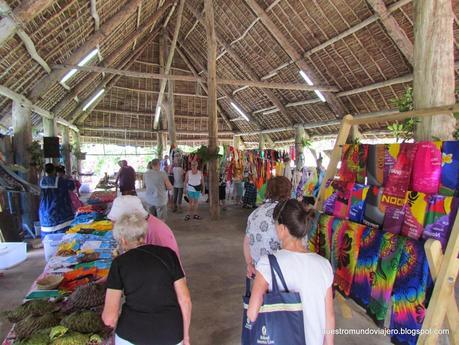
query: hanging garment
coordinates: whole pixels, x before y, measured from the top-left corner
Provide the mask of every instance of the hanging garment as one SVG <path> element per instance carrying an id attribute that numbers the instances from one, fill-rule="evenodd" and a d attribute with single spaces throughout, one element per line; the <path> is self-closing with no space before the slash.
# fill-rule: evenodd
<path id="1" fill-rule="evenodd" d="M 303 171 L 302 174 L 301 179 L 296 189 L 296 196 L 297 198 L 301 198 L 304 196 L 313 196 L 314 189 L 318 179 L 317 178 L 317 172 L 316 168 L 312 167 L 303 167 Z"/>
<path id="2" fill-rule="evenodd" d="M 338 175 L 340 180 L 350 182 L 365 183 L 366 173 L 366 168 L 368 152 L 368 145 L 358 144 L 347 144 L 343 146 L 343 150 L 341 160 L 341 166 Z"/>
<path id="3" fill-rule="evenodd" d="M 348 222 L 344 220 L 335 217 L 331 225 L 332 227 L 332 232 L 330 250 L 330 260 L 333 271 L 336 272 L 338 266 L 339 254 L 340 247 L 341 248 L 345 233 L 348 228 Z"/>
<path id="4" fill-rule="evenodd" d="M 319 238 L 318 225 L 321 214 L 320 212 L 315 212 L 315 216 L 313 220 L 309 231 L 307 237 L 307 247 L 310 253 L 318 253 L 319 251 Z"/>
<path id="5" fill-rule="evenodd" d="M 398 267 L 406 238 L 386 232 L 384 233 L 380 248 L 379 257 L 372 285 L 370 301 L 367 308 L 367 312 L 377 325 L 382 328 L 384 327 L 384 322 L 388 309 L 392 291 Z"/>
<path id="6" fill-rule="evenodd" d="M 409 192 L 405 209 L 404 219 L 401 231 L 402 235 L 415 239 L 419 239 L 424 231 L 424 222 L 426 214 L 430 196 L 423 193 L 417 192 Z"/>
<path id="7" fill-rule="evenodd" d="M 383 226 L 383 230 L 395 234 L 399 234 L 401 230 L 403 224 L 405 211 L 405 207 L 387 206 L 385 210 L 385 213 Z"/>
<path id="8" fill-rule="evenodd" d="M 394 144 L 389 144 L 385 145 L 384 164 L 384 180 L 383 187 L 386 184 L 389 176 L 389 173 L 392 168 L 395 164 L 400 151 L 401 145 L 401 144 L 396 143 Z"/>
<path id="9" fill-rule="evenodd" d="M 442 245 L 443 251 L 445 251 L 447 243 L 448 242 L 451 230 L 457 215 L 459 204 L 459 198 L 435 195 L 430 197 L 427 213 L 425 219 L 425 228 L 423 234 L 423 238 L 426 239 L 432 238 L 440 241 Z"/>
<path id="10" fill-rule="evenodd" d="M 438 141 L 434 142 L 423 142 L 417 143 L 417 146 L 415 158 L 413 166 L 412 177 L 412 186 L 411 190 L 428 194 L 437 194 L 439 190 L 441 170 L 442 156 L 441 149 L 442 143 Z"/>
<path id="11" fill-rule="evenodd" d="M 390 330 L 399 330 L 398 334 L 393 334 L 391 338 L 392 343 L 402 345 L 416 345 L 418 336 L 414 334 L 402 334 L 401 329 L 408 329 L 414 332 L 421 329 L 425 314 L 428 291 L 432 283 L 429 271 L 429 268 L 424 248 L 424 242 L 410 239 L 406 239 L 404 247 L 402 251 L 395 281 L 392 293 L 392 308 L 390 322 Z"/>
<path id="12" fill-rule="evenodd" d="M 320 216 L 318 224 L 318 254 L 324 257 L 329 260 L 330 260 L 331 243 L 331 239 L 332 235 L 333 225 L 335 218 L 331 216 L 324 214 Z"/>
<path id="13" fill-rule="evenodd" d="M 351 298 L 364 308 L 368 305 L 371 294 L 371 289 L 378 261 L 379 254 L 383 233 L 377 229 L 367 227 L 364 231 L 361 239 L 357 262 L 355 267 L 353 281 L 350 294 Z"/>
<path id="14" fill-rule="evenodd" d="M 442 148 L 442 162 L 441 175 L 440 190 L 440 194 L 448 196 L 458 196 L 459 190 L 459 141 L 444 141 Z"/>
<path id="15" fill-rule="evenodd" d="M 337 194 L 334 189 L 333 184 L 333 180 L 328 180 L 326 184 L 326 187 L 324 195 L 324 200 L 323 209 L 326 214 L 333 215 L 333 213 L 337 196 Z"/>
<path id="16" fill-rule="evenodd" d="M 348 221 L 346 230 L 338 250 L 338 261 L 335 273 L 334 284 L 345 296 L 349 296 L 359 253 L 361 238 L 366 227 L 363 225 Z"/>
<path id="17" fill-rule="evenodd" d="M 415 157 L 417 147 L 416 144 L 405 143 L 400 145 L 400 151 L 398 155 L 395 163 L 392 167 L 389 172 L 388 178 L 385 184 L 384 188 L 384 192 L 386 195 L 399 198 L 404 199 L 409 186 L 410 186 L 410 180 L 413 166 L 413 162 Z"/>
<path id="18" fill-rule="evenodd" d="M 375 186 L 371 186 L 368 191 L 365 201 L 365 205 L 364 218 L 363 223 L 369 226 L 376 228 L 381 228 L 383 224 L 385 212 L 385 205 L 381 203 L 381 200 L 383 195 L 384 189 L 380 187 Z"/>
<path id="19" fill-rule="evenodd" d="M 349 207 L 348 219 L 354 222 L 360 223 L 364 222 L 363 221 L 365 206 L 365 200 L 370 186 L 361 185 L 356 183 L 353 187 L 351 194 L 350 202 Z"/>
<path id="20" fill-rule="evenodd" d="M 348 214 L 349 204 L 354 183 L 353 182 L 339 181 L 333 181 L 333 185 L 334 189 L 337 194 L 336 200 L 335 202 L 333 214 L 334 216 L 345 220 Z"/>
<path id="21" fill-rule="evenodd" d="M 384 182 L 384 174 L 385 158 L 386 144 L 379 144 L 377 145 L 368 145 L 367 171 L 367 182 L 369 185 L 382 186 Z"/>

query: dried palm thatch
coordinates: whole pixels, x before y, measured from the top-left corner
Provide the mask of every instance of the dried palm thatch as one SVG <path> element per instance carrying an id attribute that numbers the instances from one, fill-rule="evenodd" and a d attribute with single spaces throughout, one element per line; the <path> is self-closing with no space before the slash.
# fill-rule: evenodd
<path id="1" fill-rule="evenodd" d="M 336 87 L 339 92 L 325 92 L 326 103 L 322 102 L 313 91 L 300 91 L 219 84 L 218 93 L 220 143 L 229 143 L 233 133 L 242 133 L 243 140 L 257 142 L 259 131 L 274 129 L 269 135 L 273 141 L 284 141 L 292 138 L 294 124 L 321 124 L 307 129 L 310 135 L 329 135 L 336 132 L 338 126 L 329 124 L 346 113 L 356 114 L 377 112 L 395 108 L 391 100 L 402 95 L 406 87 L 411 85 L 412 61 L 409 48 L 413 41 L 413 5 L 411 0 L 384 0 L 384 4 L 402 36 L 402 44 L 396 41 L 375 9 L 375 0 L 214 0 L 218 49 L 217 78 L 225 79 L 304 84 L 298 70 L 307 70 L 314 83 Z M 158 131 L 154 129 L 154 117 L 160 92 L 160 80 L 80 71 L 63 84 L 58 82 L 66 72 L 54 66 L 61 64 L 76 64 L 93 49 L 98 48 L 98 54 L 88 64 L 146 73 L 161 73 L 165 58 L 160 58 L 162 40 L 170 46 L 177 19 L 178 5 L 172 0 L 22 0 L 1 0 L 2 10 L 9 7 L 2 20 L 10 28 L 0 35 L 0 85 L 32 100 L 35 105 L 78 125 L 83 142 L 108 142 L 150 146 L 157 141 Z M 170 74 L 194 77 L 205 77 L 207 72 L 206 33 L 203 23 L 203 0 L 186 0 Z M 207 140 L 207 92 L 205 84 L 195 81 L 174 81 L 173 98 L 178 143 L 199 144 Z M 0 95 L 0 123 L 10 125 L 11 99 Z M 84 106 L 101 88 L 106 91 L 89 109 L 83 111 Z M 162 110 L 159 131 L 167 130 L 166 109 Z M 237 104 L 252 121 L 245 121 L 232 105 Z M 41 127 L 41 116 L 34 112 L 33 124 Z M 379 126 L 363 126 L 362 131 L 372 131 Z M 456 18 L 455 37 L 459 37 L 459 31 Z M 455 17 L 459 17 L 459 6 L 455 6 Z M 272 27 L 261 19 L 264 14 Z M 457 39 L 455 55 L 459 60 Z M 262 13 L 258 13 L 254 7 L 258 6 Z"/>

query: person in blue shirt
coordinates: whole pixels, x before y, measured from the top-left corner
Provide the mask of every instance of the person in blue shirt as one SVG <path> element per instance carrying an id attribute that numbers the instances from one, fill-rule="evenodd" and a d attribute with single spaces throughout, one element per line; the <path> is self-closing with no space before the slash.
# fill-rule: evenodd
<path id="1" fill-rule="evenodd" d="M 52 233 L 56 233 L 65 232 L 70 225 L 74 217 L 71 201 L 68 193 L 75 188 L 73 181 L 62 177 L 56 176 L 56 168 L 53 164 L 49 163 L 45 165 L 45 174 L 40 181 L 40 185 L 41 191 L 40 198 L 39 215 L 42 237 Z"/>

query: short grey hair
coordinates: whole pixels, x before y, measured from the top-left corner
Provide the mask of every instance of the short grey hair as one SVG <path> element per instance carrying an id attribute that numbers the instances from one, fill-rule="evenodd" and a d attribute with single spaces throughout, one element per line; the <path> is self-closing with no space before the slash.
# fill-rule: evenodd
<path id="1" fill-rule="evenodd" d="M 154 166 L 159 166 L 160 164 L 160 160 L 158 159 L 154 159 L 151 161 L 151 165 Z"/>
<path id="2" fill-rule="evenodd" d="M 138 241 L 145 238 L 147 231 L 148 223 L 144 216 L 139 213 L 134 213 L 132 214 L 124 214 L 116 221 L 114 225 L 113 232 L 114 237 L 118 242 L 122 238 L 129 242 Z"/>

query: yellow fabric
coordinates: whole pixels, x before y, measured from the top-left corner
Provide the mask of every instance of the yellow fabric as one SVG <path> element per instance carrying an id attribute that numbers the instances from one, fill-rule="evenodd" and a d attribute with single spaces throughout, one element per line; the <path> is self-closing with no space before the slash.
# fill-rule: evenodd
<path id="1" fill-rule="evenodd" d="M 276 162 L 276 166 L 275 168 L 276 172 L 276 176 L 281 176 L 283 175 L 284 165 L 282 162 Z"/>
<path id="2" fill-rule="evenodd" d="M 88 224 L 79 224 L 71 228 L 66 232 L 69 233 L 78 233 L 82 228 L 85 229 L 93 229 L 97 231 L 107 231 L 112 230 L 113 226 L 113 222 L 109 220 L 104 220 L 100 221 L 96 221 L 92 223 Z"/>

